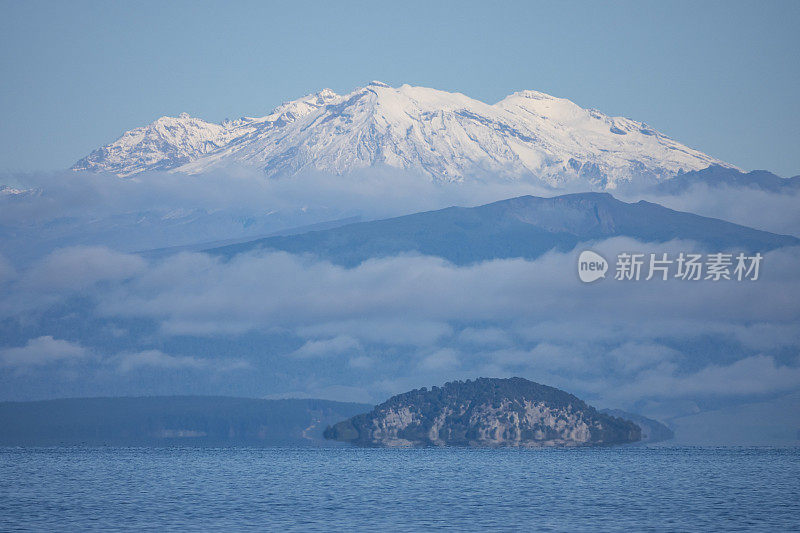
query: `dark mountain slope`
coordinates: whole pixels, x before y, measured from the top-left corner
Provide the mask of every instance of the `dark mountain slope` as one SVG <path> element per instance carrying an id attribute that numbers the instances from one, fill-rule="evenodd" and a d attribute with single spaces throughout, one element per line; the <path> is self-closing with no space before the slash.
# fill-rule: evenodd
<path id="1" fill-rule="evenodd" d="M 517 257 L 533 259 L 550 250 L 569 251 L 579 243 L 619 236 L 625 236 L 648 242 L 663 242 L 675 239 L 693 240 L 714 251 L 733 249 L 744 251 L 763 251 L 800 243 L 798 238 L 758 230 L 720 220 L 672 210 L 650 202 L 625 203 L 606 193 L 581 193 L 548 198 L 525 196 L 471 208 L 455 207 L 382 220 L 352 224 L 332 229 L 290 236 L 277 236 L 209 250 L 213 254 L 228 256 L 259 249 L 275 249 L 297 254 L 310 254 L 346 266 L 354 266 L 370 258 L 390 256 L 405 253 L 415 253 L 441 257 L 460 265 L 492 259 Z"/>
<path id="2" fill-rule="evenodd" d="M 657 192 L 669 194 L 676 194 L 686 191 L 695 185 L 705 185 L 711 187 L 726 187 L 752 189 L 775 193 L 782 193 L 800 191 L 800 176 L 789 178 L 783 178 L 765 170 L 756 170 L 744 173 L 736 169 L 713 165 L 708 168 L 679 175 L 672 179 L 661 182 L 654 188 Z"/>
<path id="3" fill-rule="evenodd" d="M 369 405 L 322 400 L 302 399 L 270 400 L 224 397 L 191 396 L 159 397 L 83 398 L 22 402 L 0 402 L 0 445 L 9 446 L 98 445 L 144 446 L 181 445 L 202 446 L 255 446 L 285 444 L 299 445 L 320 444 L 324 427 L 342 418 L 369 409 Z"/>

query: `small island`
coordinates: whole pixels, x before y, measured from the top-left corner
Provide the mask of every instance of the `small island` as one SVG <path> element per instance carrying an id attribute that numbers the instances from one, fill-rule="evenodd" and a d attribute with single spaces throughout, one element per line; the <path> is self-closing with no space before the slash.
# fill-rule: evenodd
<path id="1" fill-rule="evenodd" d="M 559 389 L 516 377 L 507 379 L 489 378 L 449 382 L 442 387 L 422 388 L 394 396 L 368 413 L 358 415 L 328 427 L 324 434 L 325 438 L 365 446 L 410 447 L 435 446 L 514 447 L 559 447 L 600 446 L 632 443 L 641 440 L 642 433 L 639 426 L 630 421 L 600 412 L 575 396 Z"/>

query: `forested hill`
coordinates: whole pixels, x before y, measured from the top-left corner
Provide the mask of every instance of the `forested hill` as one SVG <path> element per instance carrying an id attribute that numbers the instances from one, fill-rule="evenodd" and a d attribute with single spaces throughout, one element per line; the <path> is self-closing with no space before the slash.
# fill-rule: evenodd
<path id="1" fill-rule="evenodd" d="M 621 444 L 641 440 L 641 429 L 632 422 L 601 413 L 575 396 L 564 391 L 520 378 L 497 379 L 493 378 L 480 378 L 473 381 L 456 381 L 429 390 L 424 388 L 394 396 L 368 413 L 353 417 L 326 429 L 324 437 L 369 446 L 419 446 L 440 445 L 499 446 L 576 446 Z"/>

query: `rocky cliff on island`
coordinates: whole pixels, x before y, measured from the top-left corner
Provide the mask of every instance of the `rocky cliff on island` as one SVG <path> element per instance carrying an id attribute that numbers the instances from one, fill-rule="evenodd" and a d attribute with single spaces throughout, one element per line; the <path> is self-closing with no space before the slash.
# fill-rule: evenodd
<path id="1" fill-rule="evenodd" d="M 565 447 L 622 444 L 641 440 L 641 429 L 633 422 L 601 413 L 575 396 L 558 389 L 519 378 L 500 379 L 480 378 L 475 380 L 450 382 L 441 387 L 423 388 L 394 396 L 368 413 L 358 415 L 327 428 L 324 434 L 326 438 L 367 446 L 466 446 Z"/>

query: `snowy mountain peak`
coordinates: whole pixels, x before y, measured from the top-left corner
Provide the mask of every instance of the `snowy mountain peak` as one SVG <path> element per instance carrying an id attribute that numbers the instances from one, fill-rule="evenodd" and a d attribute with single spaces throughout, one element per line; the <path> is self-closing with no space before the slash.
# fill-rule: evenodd
<path id="1" fill-rule="evenodd" d="M 330 101 L 339 97 L 334 91 L 328 88 L 326 88 L 315 94 L 318 103 L 321 104 L 325 103 L 326 101 Z"/>
<path id="2" fill-rule="evenodd" d="M 541 92 L 530 90 L 526 90 L 513 93 L 496 104 L 496 106 L 513 112 L 516 110 L 526 113 L 532 113 L 543 119 L 561 120 L 559 121 L 569 120 L 587 111 L 571 101 L 567 99 L 555 97 Z"/>
<path id="3" fill-rule="evenodd" d="M 149 125 L 125 132 L 117 141 L 96 150 L 76 163 L 72 169 L 111 172 L 123 177 L 150 170 L 170 170 L 217 150 L 228 143 L 232 138 L 232 132 L 241 129 L 240 123 L 214 124 L 182 113 L 177 117 L 162 116 Z"/>
<path id="4" fill-rule="evenodd" d="M 285 122 L 289 122 L 306 115 L 340 98 L 334 91 L 326 88 L 319 92 L 307 95 L 299 99 L 283 103 L 274 109 L 270 114 L 265 117 L 266 121 L 271 121 L 276 122 L 281 120 Z"/>
<path id="5" fill-rule="evenodd" d="M 535 100 L 560 100 L 560 99 L 545 93 L 539 91 L 531 90 L 523 90 L 512 93 L 503 100 L 507 100 L 517 98 L 521 98 Z"/>
<path id="6" fill-rule="evenodd" d="M 492 106 L 459 93 L 407 85 L 395 88 L 376 80 L 343 96 L 326 89 L 280 105 L 266 116 L 214 124 L 183 114 L 176 118 L 164 117 L 147 126 L 126 132 L 120 139 L 94 152 L 77 163 L 74 169 L 111 172 L 124 177 L 147 170 L 169 170 L 193 174 L 233 166 L 255 167 L 269 177 L 310 171 L 345 174 L 364 168 L 388 167 L 425 175 L 434 180 L 450 182 L 468 179 L 540 179 L 557 187 L 572 181 L 588 182 L 593 188 L 612 189 L 622 182 L 668 179 L 680 173 L 725 163 L 670 139 L 645 124 L 622 117 L 610 117 L 598 111 L 583 108 L 569 100 L 532 90 L 515 92 Z"/>

